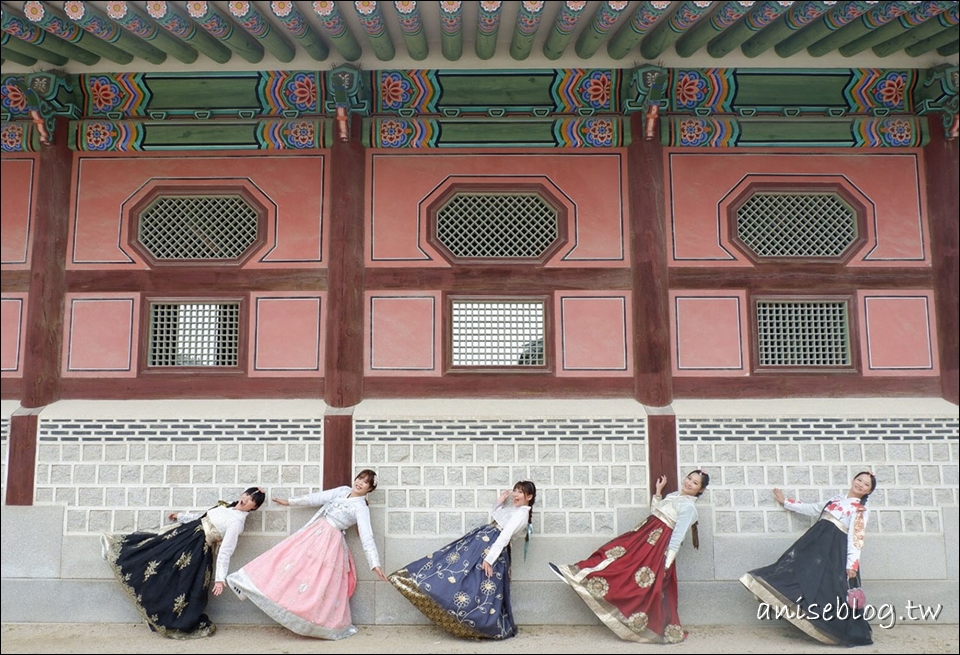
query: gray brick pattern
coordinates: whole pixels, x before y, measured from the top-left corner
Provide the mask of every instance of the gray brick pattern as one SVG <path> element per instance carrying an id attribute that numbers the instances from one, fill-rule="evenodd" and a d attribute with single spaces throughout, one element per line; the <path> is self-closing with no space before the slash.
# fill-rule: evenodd
<path id="1" fill-rule="evenodd" d="M 61 503 L 66 505 L 66 533 L 127 532 L 161 527 L 171 511 L 204 509 L 222 500 L 234 501 L 247 486 L 262 486 L 271 498 L 274 487 L 284 496 L 319 488 L 322 480 L 322 419 L 238 419 L 208 420 L 171 419 L 105 420 L 41 420 L 39 424 L 35 503 Z M 267 504 L 248 518 L 245 531 L 288 533 L 288 510 Z"/>
<path id="2" fill-rule="evenodd" d="M 384 505 L 388 535 L 458 535 L 488 520 L 488 511 L 500 491 L 510 489 L 517 480 L 530 479 L 537 485 L 538 495 L 534 513 L 534 531 L 543 534 L 617 534 L 616 508 L 647 504 L 646 421 L 641 419 L 446 420 L 425 419 L 361 420 L 355 426 L 354 467 L 376 469 L 384 493 L 370 503 Z"/>
<path id="3" fill-rule="evenodd" d="M 681 470 L 704 468 L 711 476 L 711 486 L 704 498 L 714 506 L 714 529 L 717 534 L 799 532 L 809 527 L 809 519 L 783 510 L 773 499 L 771 489 L 779 486 L 790 497 L 817 503 L 848 489 L 850 480 L 857 472 L 869 469 L 877 476 L 878 485 L 868 502 L 872 510 L 868 531 L 890 533 L 942 533 L 941 507 L 958 503 L 958 420 L 954 418 L 918 419 L 865 418 L 701 419 L 678 419 Z"/>

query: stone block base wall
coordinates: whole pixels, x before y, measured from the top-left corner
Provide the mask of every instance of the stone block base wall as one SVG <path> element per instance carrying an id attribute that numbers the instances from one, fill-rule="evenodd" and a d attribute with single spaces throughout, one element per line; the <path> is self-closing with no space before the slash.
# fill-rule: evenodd
<path id="1" fill-rule="evenodd" d="M 678 559 L 682 618 L 692 624 L 744 624 L 756 621 L 756 603 L 736 580 L 745 571 L 772 561 L 809 526 L 809 519 L 789 514 L 772 501 L 773 486 L 804 500 L 819 501 L 846 489 L 854 473 L 869 467 L 879 478 L 862 563 L 869 602 L 904 609 L 907 601 L 942 607 L 937 622 L 958 622 L 958 423 L 956 407 L 940 401 L 680 401 L 676 402 L 680 474 L 700 466 L 711 474 L 711 487 L 699 502 L 701 549 L 685 544 Z M 324 404 L 313 401 L 153 403 L 61 402 L 40 414 L 34 507 L 2 507 L 3 617 L 8 622 L 126 622 L 138 620 L 99 555 L 98 532 L 156 528 L 170 510 L 207 508 L 219 499 L 232 499 L 248 486 L 262 485 L 271 497 L 285 497 L 321 488 Z M 380 489 L 370 497 L 373 525 L 385 570 L 393 571 L 484 522 L 496 495 L 521 479 L 532 479 L 538 486 L 533 535 L 526 561 L 515 547 L 513 604 L 519 624 L 592 624 L 598 622 L 577 597 L 550 573 L 546 562 L 577 562 L 614 536 L 634 527 L 646 515 L 648 480 L 645 408 L 631 401 L 444 401 L 366 401 L 354 409 L 353 469 L 374 468 L 380 475 Z M 231 566 L 237 569 L 307 522 L 313 510 L 270 504 L 251 516 Z M 353 607 L 357 624 L 421 624 L 426 620 L 392 588 L 362 569 Z M 227 594 L 211 599 L 210 616 L 219 623 L 270 623 L 256 607 Z M 4 402 L 2 452 L 6 455 L 10 413 L 17 407 Z M 354 529 L 347 536 L 358 564 L 365 561 Z"/>

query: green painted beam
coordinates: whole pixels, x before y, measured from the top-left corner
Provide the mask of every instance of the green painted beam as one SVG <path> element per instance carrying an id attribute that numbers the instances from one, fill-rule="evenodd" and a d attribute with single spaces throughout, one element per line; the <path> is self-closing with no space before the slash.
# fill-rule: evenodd
<path id="1" fill-rule="evenodd" d="M 586 3 L 565 1 L 560 9 L 555 22 L 543 46 L 543 55 L 550 60 L 555 60 L 561 57 L 572 37 L 573 32 L 586 9 Z"/>
<path id="2" fill-rule="evenodd" d="M 463 20 L 462 3 L 453 1 L 440 1 L 440 24 L 441 50 L 444 58 L 451 62 L 461 59 L 463 47 Z"/>
<path id="3" fill-rule="evenodd" d="M 479 3 L 478 10 L 475 50 L 479 59 L 484 60 L 492 58 L 495 54 L 502 10 L 502 1 L 488 4 Z"/>
<path id="4" fill-rule="evenodd" d="M 742 1 L 719 3 L 718 7 L 709 17 L 699 21 L 676 42 L 675 51 L 682 57 L 689 57 L 711 40 L 730 28 L 751 9 L 754 3 Z"/>
<path id="5" fill-rule="evenodd" d="M 68 60 L 72 59 L 87 65 L 92 65 L 100 61 L 101 56 L 79 47 L 41 29 L 26 19 L 21 12 L 16 12 L 7 5 L 3 5 L 0 11 L 0 27 L 13 37 L 19 38 L 24 43 L 52 53 Z M 25 54 L 50 62 L 49 58 L 31 54 L 20 49 L 21 54 Z M 66 61 L 51 63 L 65 64 Z"/>
<path id="6" fill-rule="evenodd" d="M 905 48 L 905 52 L 911 56 L 919 56 L 928 52 L 933 49 L 937 49 L 938 54 L 946 56 L 950 54 L 956 54 L 956 49 L 951 49 L 950 44 L 958 39 L 960 35 L 960 26 L 955 26 L 940 33 Z"/>
<path id="7" fill-rule="evenodd" d="M 608 42 L 607 52 L 610 57 L 619 60 L 626 56 L 630 50 L 634 48 L 651 29 L 671 5 L 661 2 L 642 2 L 635 12 L 631 20 L 623 25 Z"/>
<path id="8" fill-rule="evenodd" d="M 534 39 L 538 31 L 546 3 L 520 3 L 518 14 L 511 42 L 510 54 L 513 59 L 518 61 L 526 59 L 531 52 Z"/>
<path id="9" fill-rule="evenodd" d="M 383 15 L 377 2 L 357 2 L 352 3 L 361 26 L 376 57 L 382 61 L 391 61 L 395 55 L 395 49 L 392 39 L 387 31 Z"/>
<path id="10" fill-rule="evenodd" d="M 685 33 L 703 16 L 712 8 L 712 3 L 687 1 L 677 6 L 671 15 L 658 22 L 642 41 L 640 45 L 640 52 L 643 57 L 650 60 L 655 60 Z"/>
<path id="11" fill-rule="evenodd" d="M 938 15 L 935 20 L 929 20 L 889 40 L 877 44 L 872 50 L 877 56 L 884 57 L 899 51 L 913 44 L 934 36 L 943 30 L 960 23 L 960 12 L 957 3 L 951 2 L 952 7 Z"/>
<path id="12" fill-rule="evenodd" d="M 806 1 L 804 2 L 797 2 L 785 13 L 765 29 L 753 36 L 741 45 L 741 51 L 748 57 L 756 57 L 786 38 L 804 28 L 823 15 L 830 8 L 824 1 Z"/>
<path id="13" fill-rule="evenodd" d="M 270 53 L 280 61 L 286 63 L 292 61 L 296 54 L 296 50 L 282 33 L 274 29 L 271 22 L 256 8 L 252 2 L 230 2 L 228 6 L 229 12 L 238 23 L 251 35 L 257 39 L 266 51 Z"/>
<path id="14" fill-rule="evenodd" d="M 32 1 L 25 3 L 23 7 L 25 18 L 50 33 L 84 49 L 88 50 L 119 64 L 126 64 L 132 62 L 135 54 L 134 50 L 145 46 L 151 50 L 151 55 L 160 57 L 155 61 L 148 59 L 152 63 L 162 63 L 166 55 L 119 29 L 111 21 L 104 21 L 92 27 L 89 21 L 75 20 L 47 3 Z M 121 42 L 121 37 L 126 37 L 127 41 Z"/>
<path id="15" fill-rule="evenodd" d="M 625 2 L 613 2 L 607 1 L 598 6 L 589 25 L 581 33 L 576 43 L 576 54 L 583 59 L 588 59 L 596 53 L 607 34 L 614 26 L 629 3 Z"/>
<path id="16" fill-rule="evenodd" d="M 882 2 L 870 11 L 860 17 L 860 20 L 854 21 L 811 45 L 806 49 L 810 55 L 816 57 L 822 56 L 875 30 L 904 14 L 910 11 L 911 7 L 908 2 L 899 0 L 887 2 Z"/>
<path id="17" fill-rule="evenodd" d="M 362 50 L 357 40 L 347 27 L 334 1 L 313 3 L 313 9 L 320 22 L 321 28 L 342 57 L 348 61 L 354 61 L 360 58 L 362 54 Z"/>
<path id="18" fill-rule="evenodd" d="M 107 17 L 138 37 L 183 63 L 189 64 L 195 62 L 199 55 L 198 51 L 170 34 L 167 30 L 159 28 L 158 24 L 142 13 L 137 4 L 119 0 L 115 0 L 107 5 Z M 88 2 L 82 2 L 83 7 L 92 12 L 97 10 Z"/>
<path id="19" fill-rule="evenodd" d="M 430 53 L 417 2 L 393 2 L 397 13 L 402 36 L 404 40 L 408 53 L 412 59 L 419 61 L 425 60 Z"/>
<path id="20" fill-rule="evenodd" d="M 242 29 L 226 14 L 219 9 L 211 2 L 187 2 L 187 10 L 190 16 L 205 30 L 249 63 L 256 64 L 262 60 L 264 55 L 264 47 L 252 36 Z"/>
<path id="21" fill-rule="evenodd" d="M 960 51 L 960 41 L 954 40 L 953 42 L 938 48 L 937 49 L 938 54 L 945 56 L 956 54 Z"/>
<path id="22" fill-rule="evenodd" d="M 226 46 L 202 29 L 182 10 L 171 2 L 155 1 L 148 5 L 147 10 L 150 17 L 168 31 L 217 63 L 227 63 L 232 57 L 232 50 Z"/>
<path id="23" fill-rule="evenodd" d="M 293 2 L 279 3 L 270 2 L 270 7 L 274 17 L 286 28 L 290 36 L 295 39 L 311 58 L 317 61 L 324 61 L 329 55 L 329 48 L 317 32 L 313 29 Z"/>
<path id="24" fill-rule="evenodd" d="M 8 59 L 13 62 L 26 66 L 32 66 L 36 64 L 38 59 L 21 53 L 7 47 L 8 42 L 11 38 L 8 34 L 4 33 L 2 35 L 2 45 L 0 45 L 3 49 L 3 57 L 4 61 Z"/>
<path id="25" fill-rule="evenodd" d="M 56 65 L 63 66 L 70 60 L 67 57 L 51 52 L 45 49 L 12 37 L 8 34 L 4 33 L 4 38 L 8 39 L 3 42 L 4 53 L 15 53 L 21 56 L 43 61 Z"/>
<path id="26" fill-rule="evenodd" d="M 849 2 L 841 2 L 822 16 L 820 20 L 808 25 L 803 29 L 775 45 L 775 52 L 782 58 L 787 58 L 855 20 L 872 9 L 873 5 L 867 1 L 856 0 Z"/>
<path id="27" fill-rule="evenodd" d="M 725 30 L 708 44 L 707 51 L 713 58 L 720 58 L 731 52 L 740 45 L 772 23 L 790 7 L 782 2 L 767 1 L 757 4 L 742 20 Z"/>

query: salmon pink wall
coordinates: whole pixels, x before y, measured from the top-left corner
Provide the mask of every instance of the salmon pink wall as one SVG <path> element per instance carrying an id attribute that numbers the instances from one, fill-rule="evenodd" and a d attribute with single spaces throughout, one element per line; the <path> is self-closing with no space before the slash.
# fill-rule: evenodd
<path id="1" fill-rule="evenodd" d="M 577 267 L 629 267 L 625 246 L 627 230 L 625 203 L 626 188 L 622 153 L 609 151 L 597 154 L 529 154 L 499 153 L 384 154 L 378 151 L 369 155 L 370 178 L 367 204 L 366 259 L 367 266 L 413 267 L 450 266 L 426 241 L 425 215 L 430 199 L 441 186 L 459 178 L 470 182 L 487 181 L 491 183 L 542 183 L 556 190 L 564 204 L 570 204 L 573 209 L 569 218 L 568 243 L 546 265 Z"/>
<path id="2" fill-rule="evenodd" d="M 600 293 L 559 292 L 555 294 L 558 340 L 557 348 L 558 376 L 631 376 L 633 367 L 630 344 L 632 331 L 628 328 L 631 314 L 630 292 L 625 290 L 620 292 Z"/>
<path id="3" fill-rule="evenodd" d="M 284 376 L 319 377 L 323 375 L 323 329 L 324 321 L 322 293 L 253 293 L 251 297 L 254 308 L 251 318 L 252 348 L 249 371 L 251 377 Z"/>
<path id="4" fill-rule="evenodd" d="M 3 236 L 0 246 L 0 261 L 4 270 L 28 269 L 30 261 L 29 249 L 33 199 L 33 188 L 35 161 L 31 158 L 5 158 L 0 163 L 0 178 L 2 178 L 2 194 L 0 194 L 0 226 Z"/>
<path id="5" fill-rule="evenodd" d="M 26 310 L 28 294 L 24 293 L 20 294 L 11 293 L 5 294 L 0 299 L 0 352 L 0 376 L 5 377 L 23 377 L 23 336 L 25 332 Z"/>
<path id="6" fill-rule="evenodd" d="M 896 291 L 888 292 L 871 290 L 857 294 L 862 316 L 860 331 L 864 375 L 931 376 L 939 375 L 939 363 L 933 293 L 928 291 Z"/>
<path id="7" fill-rule="evenodd" d="M 673 374 L 679 376 L 744 376 L 749 374 L 748 351 L 748 326 L 746 293 L 733 291 L 684 291 L 683 293 L 670 292 L 670 323 L 672 336 L 672 356 Z"/>
<path id="8" fill-rule="evenodd" d="M 128 208 L 157 186 L 174 189 L 179 185 L 196 188 L 208 184 L 217 189 L 246 186 L 262 196 L 268 218 L 266 244 L 245 266 L 253 268 L 301 267 L 306 264 L 317 264 L 321 262 L 324 172 L 324 156 L 274 156 L 256 152 L 256 156 L 206 157 L 147 156 L 126 157 L 116 156 L 79 157 L 74 180 L 68 268 L 116 269 L 121 268 L 143 269 L 148 267 L 127 241 Z"/>
<path id="9" fill-rule="evenodd" d="M 669 239 L 674 266 L 752 265 L 748 258 L 731 245 L 725 204 L 752 176 L 759 181 L 785 186 L 824 183 L 832 180 L 851 189 L 867 203 L 867 243 L 847 265 L 854 266 L 929 266 L 929 238 L 925 218 L 922 162 L 918 152 L 887 154 L 866 153 L 846 154 L 806 151 L 794 153 L 693 153 L 672 150 L 667 156 L 669 181 L 666 200 Z"/>
<path id="10" fill-rule="evenodd" d="M 137 347 L 139 336 L 139 296 L 117 293 L 79 294 L 67 293 L 66 304 L 64 350 L 62 373 L 63 377 L 135 377 L 137 373 Z"/>
<path id="11" fill-rule="evenodd" d="M 402 375 L 414 372 L 419 375 L 432 376 L 441 376 L 442 347 L 440 309 L 441 297 L 440 292 L 432 293 L 413 292 L 409 293 L 376 291 L 366 293 L 365 331 L 365 367 L 367 375 Z"/>

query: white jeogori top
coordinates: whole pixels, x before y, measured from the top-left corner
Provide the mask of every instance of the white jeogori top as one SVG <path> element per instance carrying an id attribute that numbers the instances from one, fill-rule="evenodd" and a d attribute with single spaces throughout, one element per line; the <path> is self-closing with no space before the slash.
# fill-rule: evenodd
<path id="1" fill-rule="evenodd" d="M 222 538 L 217 557 L 215 578 L 215 582 L 224 582 L 228 573 L 231 558 L 236 548 L 239 536 L 244 530 L 248 512 L 238 510 L 232 507 L 222 506 L 217 506 L 206 511 L 206 515 L 213 525 L 219 532 Z M 176 520 L 180 523 L 185 523 L 202 517 L 205 512 L 181 512 Z"/>
<path id="2" fill-rule="evenodd" d="M 291 506 L 322 506 L 306 525 L 310 525 L 322 517 L 338 530 L 344 531 L 353 525 L 357 526 L 363 550 L 371 570 L 380 566 L 379 556 L 371 525 L 369 508 L 364 497 L 348 497 L 353 489 L 347 485 L 288 499 Z"/>
<path id="3" fill-rule="evenodd" d="M 485 561 L 492 565 L 505 547 L 509 544 L 513 537 L 525 530 L 528 524 L 531 507 L 526 505 L 522 506 L 507 505 L 503 503 L 496 503 L 490 512 L 490 519 L 495 522 L 501 530 L 500 534 L 488 551 Z"/>
<path id="4" fill-rule="evenodd" d="M 651 509 L 673 522 L 673 529 L 667 550 L 678 552 L 688 530 L 692 524 L 698 520 L 698 513 L 696 507 L 696 496 L 682 494 L 677 490 L 662 498 L 656 495 L 651 497 Z"/>
<path id="5" fill-rule="evenodd" d="M 786 498 L 783 504 L 784 508 L 797 513 L 816 518 L 820 516 L 822 512 L 830 515 L 846 528 L 847 536 L 847 548 L 846 569 L 857 571 L 859 567 L 860 554 L 864 544 L 864 533 L 870 510 L 865 508 L 860 512 L 861 502 L 859 498 L 848 497 L 844 494 L 839 494 L 822 503 L 806 503 Z M 855 524 L 857 516 L 862 513 L 863 520 L 859 528 Z"/>

